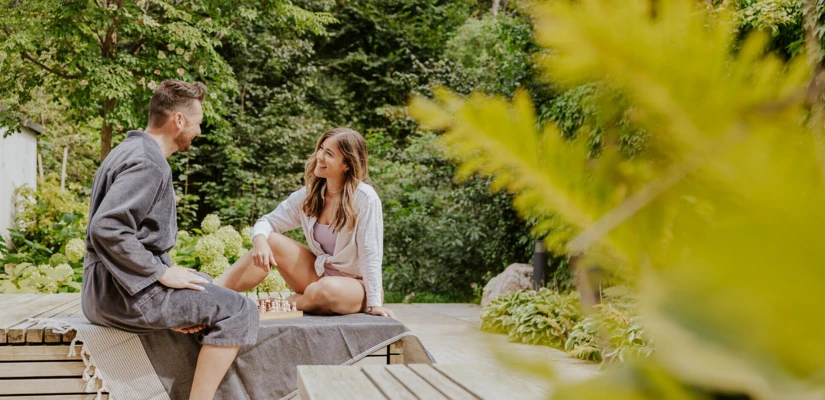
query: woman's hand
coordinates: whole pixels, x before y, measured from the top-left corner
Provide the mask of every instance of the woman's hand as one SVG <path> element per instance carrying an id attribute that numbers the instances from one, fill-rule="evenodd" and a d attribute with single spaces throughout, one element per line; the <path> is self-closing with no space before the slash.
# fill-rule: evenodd
<path id="1" fill-rule="evenodd" d="M 271 271 L 270 266 L 277 266 L 277 262 L 275 261 L 274 256 L 268 243 L 266 237 L 262 234 L 253 237 L 253 260 L 255 265 L 268 273 Z"/>
<path id="2" fill-rule="evenodd" d="M 392 310 L 385 308 L 381 306 L 372 306 L 374 307 L 369 307 L 367 308 L 367 312 L 373 315 L 380 316 L 390 317 L 391 318 L 396 319 L 394 312 Z"/>

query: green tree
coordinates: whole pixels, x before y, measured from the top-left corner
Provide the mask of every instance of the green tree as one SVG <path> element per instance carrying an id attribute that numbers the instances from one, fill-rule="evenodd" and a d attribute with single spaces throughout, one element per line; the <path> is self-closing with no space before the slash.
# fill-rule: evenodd
<path id="1" fill-rule="evenodd" d="M 206 82 L 209 87 L 209 100 L 203 105 L 207 121 L 217 124 L 238 87 L 232 69 L 217 51 L 223 40 L 236 35 L 236 24 L 260 19 L 299 30 L 321 30 L 331 19 L 329 15 L 311 13 L 286 1 L 212 1 L 180 2 L 157 0 L 75 0 L 69 1 L 39 0 L 23 2 L 8 0 L 1 5 L 6 10 L 0 17 L 0 59 L 7 60 L 0 68 L 0 91 L 4 98 L 13 100 L 9 113 L 5 113 L 4 124 L 15 126 L 10 114 L 22 111 L 35 95 L 43 95 L 66 103 L 66 117 L 81 126 L 100 125 L 100 160 L 111 151 L 113 135 L 127 129 L 143 127 L 152 90 L 160 81 L 171 78 Z"/>

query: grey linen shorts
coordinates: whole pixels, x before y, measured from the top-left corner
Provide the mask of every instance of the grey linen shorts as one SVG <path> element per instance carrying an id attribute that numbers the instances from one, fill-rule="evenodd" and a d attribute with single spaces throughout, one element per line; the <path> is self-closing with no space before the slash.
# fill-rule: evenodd
<path id="1" fill-rule="evenodd" d="M 220 346 L 231 346 L 252 345 L 256 343 L 260 316 L 256 306 L 252 300 L 234 291 L 214 284 L 208 275 L 198 272 L 197 274 L 209 280 L 210 283 L 202 285 L 206 290 L 175 289 L 164 286 L 158 282 L 153 283 L 134 296 L 129 296 L 100 262 L 87 268 L 84 274 L 83 312 L 91 322 L 138 334 L 143 334 L 158 330 L 205 325 L 205 329 L 198 333 L 199 343 Z"/>

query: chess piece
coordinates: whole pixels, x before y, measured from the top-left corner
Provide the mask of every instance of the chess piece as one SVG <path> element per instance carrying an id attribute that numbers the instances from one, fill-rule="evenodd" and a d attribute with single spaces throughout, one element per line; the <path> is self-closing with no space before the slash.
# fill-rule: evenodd
<path id="1" fill-rule="evenodd" d="M 297 311 L 297 304 L 296 302 L 292 302 L 291 312 L 292 311 Z"/>

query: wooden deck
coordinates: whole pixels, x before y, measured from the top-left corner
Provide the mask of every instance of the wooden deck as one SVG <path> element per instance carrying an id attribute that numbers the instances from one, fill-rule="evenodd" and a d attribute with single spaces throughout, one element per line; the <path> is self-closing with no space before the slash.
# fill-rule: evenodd
<path id="1" fill-rule="evenodd" d="M 439 364 L 483 365 L 499 369 L 513 378 L 522 381 L 534 389 L 546 393 L 552 390 L 551 382 L 545 377 L 531 375 L 513 368 L 513 360 L 529 360 L 552 365 L 561 381 L 574 381 L 589 378 L 597 374 L 598 365 L 566 357 L 564 352 L 544 346 L 533 346 L 507 342 L 506 336 L 483 332 L 478 329 L 480 306 L 472 304 L 390 304 L 386 306 L 394 311 L 398 319 L 414 332 Z M 64 335 L 56 334 L 35 323 L 29 322 L 28 318 L 82 316 L 79 294 L 59 294 L 55 295 L 0 295 L 0 380 L 28 376 L 27 387 L 41 391 L 49 388 L 76 384 L 84 366 L 79 356 L 68 359 L 69 344 L 75 336 L 73 332 Z M 371 357 L 363 360 L 356 365 L 386 364 L 386 357 Z M 78 387 L 74 397 L 53 397 L 58 398 L 86 398 L 85 391 Z M 33 368 L 44 379 L 32 381 Z M 0 398 L 9 394 L 0 389 Z"/>
<path id="2" fill-rule="evenodd" d="M 552 383 L 547 376 L 535 375 L 517 369 L 513 364 L 523 364 L 527 362 L 546 365 L 553 368 L 557 379 L 562 382 L 574 382 L 588 379 L 597 375 L 599 368 L 598 364 L 568 357 L 565 352 L 545 346 L 537 346 L 508 342 L 506 335 L 485 332 L 478 329 L 481 306 L 474 304 L 390 304 L 386 306 L 396 312 L 397 318 L 413 331 L 438 364 L 465 365 L 483 365 L 499 369 L 514 379 L 521 380 L 539 390 L 548 393 L 552 390 Z"/>

